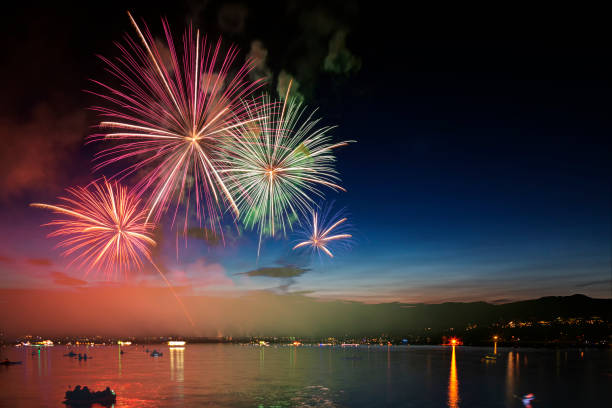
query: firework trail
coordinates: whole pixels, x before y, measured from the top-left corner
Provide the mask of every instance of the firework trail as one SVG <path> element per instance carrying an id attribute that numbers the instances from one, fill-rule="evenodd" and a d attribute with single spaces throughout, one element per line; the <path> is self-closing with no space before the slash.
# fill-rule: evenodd
<path id="1" fill-rule="evenodd" d="M 64 238 L 57 246 L 64 249 L 62 255 L 75 257 L 69 264 L 77 263 L 86 269 L 86 274 L 95 269 L 103 271 L 105 278 L 109 280 L 121 276 L 127 278 L 129 270 L 139 269 L 143 266 L 141 258 L 146 258 L 158 272 L 177 300 L 190 323 L 194 325 L 193 321 L 182 302 L 163 273 L 152 260 L 150 247 L 156 245 L 152 237 L 153 225 L 146 221 L 147 211 L 141 208 L 139 199 L 117 183 L 110 183 L 105 178 L 102 184 L 95 182 L 86 187 L 67 188 L 70 197 L 60 197 L 62 204 L 56 205 L 32 203 L 31 206 L 50 210 L 67 217 L 57 219 L 45 225 L 57 228 L 47 236 Z"/>
<path id="2" fill-rule="evenodd" d="M 121 84 L 115 87 L 93 80 L 103 90 L 92 93 L 106 100 L 112 107 L 95 106 L 94 109 L 107 119 L 99 124 L 99 133 L 90 136 L 90 141 L 103 141 L 114 140 L 116 144 L 103 150 L 96 155 L 95 170 L 131 159 L 130 163 L 112 177 L 120 179 L 137 173 L 141 178 L 134 187 L 139 196 L 147 192 L 149 212 L 146 217 L 157 222 L 175 200 L 173 223 L 176 219 L 179 205 L 185 203 L 185 227 L 186 232 L 190 200 L 195 200 L 196 215 L 201 224 L 203 220 L 215 231 L 219 226 L 219 219 L 227 205 L 238 215 L 239 209 L 220 172 L 223 165 L 218 158 L 225 153 L 222 141 L 228 131 L 260 119 L 246 115 L 251 105 L 240 102 L 260 86 L 261 82 L 249 82 L 246 78 L 255 65 L 248 61 L 231 75 L 230 69 L 238 54 L 238 49 L 232 46 L 223 53 L 220 39 L 215 43 L 202 36 L 190 25 L 183 35 L 182 53 L 177 52 L 167 20 L 162 20 L 167 46 L 157 43 L 146 26 L 142 30 L 128 12 L 138 36 L 138 41 L 126 35 L 124 44 L 117 44 L 121 55 L 113 60 L 100 57 L 107 64 L 107 69 Z"/>
<path id="3" fill-rule="evenodd" d="M 313 114 L 308 114 L 302 104 L 289 97 L 290 84 L 283 103 L 274 103 L 266 96 L 261 104 L 244 104 L 250 122 L 240 128 L 231 130 L 232 137 L 226 150 L 229 152 L 225 161 L 226 168 L 220 171 L 227 176 L 228 186 L 240 211 L 240 218 L 248 229 L 258 228 L 260 238 L 258 254 L 263 236 L 274 236 L 278 230 L 285 234 L 300 217 L 310 212 L 313 202 L 312 196 L 323 197 L 319 187 L 324 186 L 337 190 L 344 190 L 338 183 L 339 179 L 333 165 L 335 161 L 333 149 L 350 143 L 346 141 L 333 144 L 328 133 L 333 127 L 316 127 L 320 119 L 313 119 Z"/>
<path id="4" fill-rule="evenodd" d="M 293 250 L 304 247 L 311 247 L 313 251 L 320 251 L 326 253 L 330 258 L 334 257 L 330 249 L 331 245 L 353 238 L 348 232 L 349 227 L 345 223 L 348 219 L 342 216 L 342 211 L 330 217 L 331 205 L 327 210 L 322 213 L 313 210 L 311 213 L 312 218 L 308 226 L 303 232 L 304 240 L 293 247 Z"/>

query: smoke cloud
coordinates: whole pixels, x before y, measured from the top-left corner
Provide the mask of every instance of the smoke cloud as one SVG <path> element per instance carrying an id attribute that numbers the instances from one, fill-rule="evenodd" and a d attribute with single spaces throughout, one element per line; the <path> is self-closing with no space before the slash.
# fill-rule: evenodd
<path id="1" fill-rule="evenodd" d="M 63 184 L 65 178 L 66 164 L 82 142 L 84 133 L 87 129 L 84 112 L 58 113 L 50 105 L 43 103 L 34 108 L 30 118 L 21 122 L 6 118 L 0 118 L 0 137 L 3 147 L 0 151 L 0 172 L 3 176 L 0 180 L 0 199 L 8 199 L 32 191 L 55 191 L 58 185 Z"/>

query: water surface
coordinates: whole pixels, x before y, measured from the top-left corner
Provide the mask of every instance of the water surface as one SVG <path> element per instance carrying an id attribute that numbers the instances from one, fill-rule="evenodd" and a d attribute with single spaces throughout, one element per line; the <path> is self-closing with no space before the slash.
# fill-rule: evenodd
<path id="1" fill-rule="evenodd" d="M 537 395 L 532 407 L 598 407 L 607 405 L 612 395 L 612 352 L 608 350 L 547 350 L 498 348 L 496 362 L 481 361 L 484 355 L 493 353 L 492 349 L 464 347 L 422 346 L 362 346 L 358 348 L 291 346 L 263 347 L 220 344 L 211 345 L 189 344 L 183 348 L 170 348 L 164 345 L 145 346 L 151 350 L 155 348 L 163 352 L 163 357 L 150 357 L 143 346 L 122 347 L 126 354 L 120 355 L 118 346 L 74 347 L 57 346 L 40 349 L 7 347 L 0 349 L 1 358 L 24 361 L 20 366 L 0 367 L 0 407 L 66 407 L 61 402 L 68 386 L 85 385 L 96 391 L 109 386 L 115 390 L 118 397 L 115 407 L 169 407 L 192 406 L 231 407 L 472 407 L 522 407 L 519 396 L 529 393 Z M 71 350 L 94 357 L 85 361 L 63 356 Z"/>

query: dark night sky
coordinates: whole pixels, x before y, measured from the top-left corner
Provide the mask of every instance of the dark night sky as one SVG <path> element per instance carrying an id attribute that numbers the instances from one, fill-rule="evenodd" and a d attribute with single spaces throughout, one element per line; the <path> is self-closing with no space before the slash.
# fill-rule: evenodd
<path id="1" fill-rule="evenodd" d="M 611 296 L 611 218 L 610 45 L 594 10 L 591 14 L 496 10 L 398 10 L 395 6 L 327 1 L 318 3 L 280 2 L 233 3 L 212 1 L 199 3 L 103 2 L 66 8 L 32 6 L 4 19 L 3 97 L 0 102 L 2 152 L 0 284 L 6 288 L 38 286 L 65 287 L 83 274 L 68 268 L 40 226 L 50 216 L 26 207 L 32 201 L 50 202 L 66 187 L 91 181 L 90 158 L 99 147 L 81 144 L 97 118 L 85 109 L 97 101 L 82 91 L 89 88 L 88 78 L 109 79 L 96 55 L 115 56 L 114 42 L 131 29 L 125 10 L 145 19 L 154 33 L 161 33 L 160 16 L 167 16 L 176 36 L 190 19 L 213 37 L 221 34 L 247 52 L 253 40 L 260 39 L 268 50 L 268 65 L 274 76 L 271 91 L 281 69 L 295 75 L 309 105 L 318 106 L 326 124 L 337 124 L 336 139 L 354 139 L 359 142 L 338 152 L 338 165 L 347 194 L 327 194 L 340 206 L 345 206 L 357 231 L 353 248 L 332 261 L 311 260 L 307 271 L 289 279 L 236 275 L 263 266 L 275 266 L 290 250 L 290 240 L 276 240 L 265 243 L 263 255 L 256 266 L 256 237 L 247 234 L 228 248 L 209 248 L 201 241 L 191 245 L 177 262 L 172 238 L 164 248 L 168 269 L 199 293 L 243 293 L 260 289 L 303 291 L 314 297 L 372 302 L 470 300 L 504 301 L 542 296 L 581 293 L 597 297 Z M 348 29 L 346 48 L 361 61 L 361 67 L 348 75 L 327 73 L 321 68 L 331 36 L 340 29 Z"/>

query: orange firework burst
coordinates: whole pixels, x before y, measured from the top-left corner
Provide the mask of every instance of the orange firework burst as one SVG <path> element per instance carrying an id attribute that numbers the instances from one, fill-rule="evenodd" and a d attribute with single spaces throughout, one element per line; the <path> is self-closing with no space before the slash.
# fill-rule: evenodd
<path id="1" fill-rule="evenodd" d="M 139 199 L 124 187 L 115 182 L 110 182 L 104 179 L 102 183 L 94 182 L 87 186 L 66 189 L 72 197 L 59 197 L 65 203 L 58 205 L 35 203 L 29 204 L 34 207 L 49 209 L 66 217 L 52 221 L 46 225 L 58 227 L 48 236 L 53 237 L 67 237 L 57 245 L 65 249 L 63 254 L 76 256 L 71 263 L 79 262 L 80 266 L 85 266 L 87 273 L 94 269 L 102 270 L 108 280 L 118 275 L 126 277 L 129 271 L 142 268 L 141 258 L 145 257 L 158 272 L 176 299 L 190 323 L 194 327 L 194 322 L 186 308 L 168 280 L 151 258 L 150 247 L 156 245 L 151 236 L 153 225 L 146 221 L 147 213 L 146 209 L 140 207 Z"/>
<path id="2" fill-rule="evenodd" d="M 120 276 L 126 277 L 129 270 L 142 268 L 141 256 L 150 260 L 150 249 L 155 243 L 151 236 L 152 224 L 146 223 L 147 211 L 140 208 L 139 200 L 124 187 L 104 179 L 102 183 L 94 182 L 87 187 L 67 188 L 70 197 L 59 197 L 64 203 L 57 205 L 34 203 L 30 206 L 49 209 L 63 216 L 45 225 L 57 227 L 48 237 L 66 237 L 57 246 L 64 249 L 63 255 L 75 257 L 71 263 L 77 262 L 81 266 L 86 266 L 86 272 L 96 269 L 102 271 L 108 280 Z"/>

